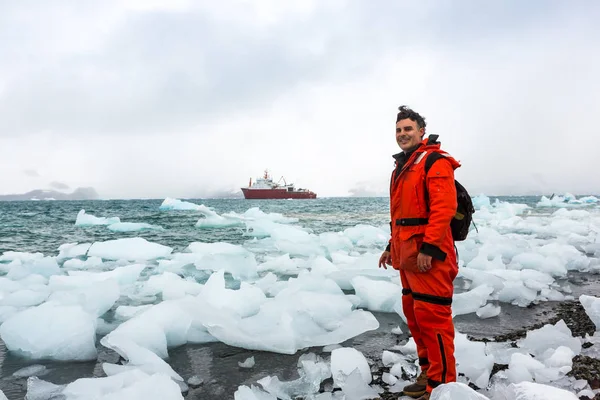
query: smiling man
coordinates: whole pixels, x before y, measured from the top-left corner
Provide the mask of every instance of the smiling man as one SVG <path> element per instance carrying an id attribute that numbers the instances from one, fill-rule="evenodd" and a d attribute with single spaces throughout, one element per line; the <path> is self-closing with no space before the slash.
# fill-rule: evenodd
<path id="1" fill-rule="evenodd" d="M 457 261 L 450 223 L 457 211 L 457 196 L 453 170 L 461 165 L 441 149 L 435 134 L 424 140 L 426 123 L 423 117 L 406 106 L 401 106 L 397 115 L 396 128 L 396 140 L 402 152 L 395 155 L 396 167 L 392 174 L 390 186 L 391 241 L 379 260 L 379 268 L 390 264 L 401 273 L 403 310 L 411 333 L 416 343 L 421 371 L 416 382 L 405 387 L 403 394 L 423 400 L 428 400 L 433 389 L 442 384 L 456 381 L 456 370 L 454 352 L 454 330 L 451 307 L 453 292 L 453 281 L 458 272 Z"/>

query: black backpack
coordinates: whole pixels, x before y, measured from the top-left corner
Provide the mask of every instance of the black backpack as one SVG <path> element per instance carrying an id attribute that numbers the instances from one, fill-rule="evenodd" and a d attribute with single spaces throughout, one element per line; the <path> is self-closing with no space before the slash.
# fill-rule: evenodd
<path id="1" fill-rule="evenodd" d="M 459 182 L 455 180 L 455 183 L 457 195 L 457 211 L 451 222 L 451 229 L 454 241 L 463 241 L 467 238 L 475 210 L 472 201 L 471 197 L 466 189 Z M 425 163 L 425 176 L 427 174 L 434 163 L 441 158 L 445 157 L 439 153 L 432 153 L 427 156 Z M 429 135 L 429 143 L 432 144 L 436 142 L 438 135 Z M 428 210 L 429 212 L 429 198 L 426 184 L 425 186 L 425 196 Z"/>

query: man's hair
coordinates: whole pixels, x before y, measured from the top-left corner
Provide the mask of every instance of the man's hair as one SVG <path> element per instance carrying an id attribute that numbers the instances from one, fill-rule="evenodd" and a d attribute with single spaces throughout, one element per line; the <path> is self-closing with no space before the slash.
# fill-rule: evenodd
<path id="1" fill-rule="evenodd" d="M 405 119 L 409 119 L 417 123 L 419 129 L 427 127 L 426 126 L 425 118 L 416 112 L 404 105 L 399 107 L 399 111 L 397 117 L 396 123 L 401 120 Z"/>

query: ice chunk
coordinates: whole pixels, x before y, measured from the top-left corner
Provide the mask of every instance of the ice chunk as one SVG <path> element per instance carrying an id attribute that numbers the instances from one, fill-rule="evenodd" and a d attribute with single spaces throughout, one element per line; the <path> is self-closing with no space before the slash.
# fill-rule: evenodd
<path id="1" fill-rule="evenodd" d="M 531 269 L 536 270 L 550 274 L 553 276 L 562 277 L 567 275 L 567 268 L 560 259 L 552 257 L 547 257 L 538 253 L 521 253 L 514 257 L 510 263 L 509 268 L 514 269 Z"/>
<path id="2" fill-rule="evenodd" d="M 578 398 L 575 394 L 562 389 L 542 384 L 527 382 L 521 382 L 523 383 L 513 384 L 508 387 L 513 391 L 514 395 L 509 398 L 516 400 L 578 400 Z"/>
<path id="3" fill-rule="evenodd" d="M 210 270 L 214 271 L 223 270 L 232 274 L 234 278 L 250 279 L 257 276 L 257 264 L 254 254 L 242 247 L 225 242 L 211 243 L 194 242 L 189 245 L 188 249 L 198 257 L 195 262 L 196 268 L 202 270 Z"/>
<path id="4" fill-rule="evenodd" d="M 479 318 L 484 319 L 495 317 L 499 315 L 501 311 L 501 307 L 499 306 L 495 306 L 494 304 L 490 303 L 480 308 L 476 311 L 476 314 Z"/>
<path id="5" fill-rule="evenodd" d="M 368 225 L 359 224 L 355 226 L 344 230 L 344 235 L 350 239 L 356 246 L 369 248 L 383 246 L 387 244 L 389 240 L 389 229 L 388 232 L 376 227 Z"/>
<path id="6" fill-rule="evenodd" d="M 322 346 L 342 342 L 369 330 L 377 329 L 379 324 L 372 314 L 360 310 L 350 311 L 351 304 L 341 296 L 336 296 L 321 294 L 300 292 L 295 294 L 295 298 L 290 299 L 278 298 L 271 299 L 263 304 L 259 313 L 251 317 L 240 320 L 236 318 L 225 318 L 224 314 L 219 319 L 210 320 L 205 323 L 210 334 L 224 343 L 234 346 L 255 350 L 264 350 L 287 354 L 294 354 L 297 349 L 316 346 Z"/>
<path id="7" fill-rule="evenodd" d="M 196 375 L 191 377 L 190 377 L 187 382 L 188 385 L 193 388 L 201 386 L 204 382 L 204 380 L 198 376 Z"/>
<path id="8" fill-rule="evenodd" d="M 309 353 L 300 357 L 298 361 L 299 367 L 298 373 L 300 377 L 294 381 L 284 382 L 280 382 L 278 378 L 269 376 L 258 381 L 259 384 L 268 392 L 280 399 L 289 400 L 293 398 L 309 396 L 318 392 L 322 381 L 332 376 L 331 372 L 327 364 L 313 354 Z"/>
<path id="9" fill-rule="evenodd" d="M 63 268 L 78 269 L 90 269 L 97 268 L 103 266 L 103 260 L 99 257 L 89 257 L 84 261 L 76 258 L 67 260 L 63 263 Z"/>
<path id="10" fill-rule="evenodd" d="M 382 362 L 384 366 L 388 366 L 396 364 L 404 360 L 406 358 L 405 357 L 399 354 L 385 350 L 384 349 L 382 356 Z"/>
<path id="11" fill-rule="evenodd" d="M 257 207 L 252 207 L 245 212 L 241 215 L 234 212 L 223 214 L 223 216 L 230 218 L 236 218 L 242 220 L 266 220 L 283 224 L 298 222 L 298 218 L 287 217 L 280 213 L 266 213 L 261 210 Z"/>
<path id="12" fill-rule="evenodd" d="M 492 369 L 495 361 L 494 356 L 486 354 L 486 347 L 484 343 L 480 342 L 472 342 L 468 340 L 467 336 L 459 332 L 455 332 L 455 354 L 457 365 L 457 371 L 463 374 L 478 387 L 483 388 L 487 387 Z"/>
<path id="13" fill-rule="evenodd" d="M 334 350 L 342 347 L 344 347 L 338 344 L 334 344 L 332 345 L 324 346 L 322 350 L 325 353 L 330 353 Z"/>
<path id="14" fill-rule="evenodd" d="M 481 285 L 467 292 L 453 295 L 452 308 L 452 312 L 454 316 L 472 313 L 477 311 L 481 307 L 485 305 L 489 297 L 494 290 L 493 287 L 486 285 Z"/>
<path id="15" fill-rule="evenodd" d="M 309 261 L 309 267 L 312 273 L 318 275 L 326 275 L 333 272 L 338 271 L 338 268 L 329 260 L 322 256 L 317 256 Z"/>
<path id="16" fill-rule="evenodd" d="M 571 349 L 575 355 L 579 355 L 581 351 L 581 341 L 577 338 L 572 337 L 571 331 L 563 320 L 559 320 L 555 325 L 547 324 L 543 327 L 539 329 L 530 331 L 526 334 L 526 338 L 517 342 L 518 346 L 527 350 L 532 354 L 538 357 L 542 356 L 547 349 L 556 349 L 561 346 L 565 346 Z"/>
<path id="17" fill-rule="evenodd" d="M 375 253 L 366 253 L 358 257 L 351 257 L 347 256 L 343 257 L 340 254 L 336 253 L 331 255 L 338 270 L 326 275 L 332 279 L 344 290 L 354 290 L 351 282 L 354 277 L 358 276 L 362 276 L 374 279 L 386 280 L 393 279 L 398 279 L 398 272 L 392 268 L 384 269 L 377 268 L 379 258 L 381 254 Z"/>
<path id="18" fill-rule="evenodd" d="M 600 331 L 600 298 L 586 295 L 582 295 L 578 298 L 580 302 L 584 308 L 587 314 L 595 325 L 596 327 L 596 331 Z"/>
<path id="19" fill-rule="evenodd" d="M 12 280 L 5 277 L 0 277 L 0 293 L 10 293 L 23 289 L 22 283 L 20 282 L 16 282 Z"/>
<path id="20" fill-rule="evenodd" d="M 127 339 L 151 351 L 162 358 L 168 358 L 168 353 L 167 348 L 181 345 L 187 343 L 187 337 L 192 321 L 190 315 L 184 311 L 176 301 L 165 301 L 156 305 L 122 324 L 109 334 L 102 339 L 101 343 L 110 348 L 105 343 L 117 343 L 122 339 Z"/>
<path id="21" fill-rule="evenodd" d="M 34 359 L 48 359 L 68 361 L 92 360 L 96 358 L 95 340 L 96 336 L 96 318 L 85 312 L 78 306 L 61 306 L 50 303 L 46 303 L 39 306 L 25 310 L 12 316 L 0 327 L 0 334 L 8 349 Z"/>
<path id="22" fill-rule="evenodd" d="M 301 264 L 299 259 L 291 259 L 288 253 L 283 255 L 273 258 L 263 263 L 258 266 L 258 272 L 272 271 L 277 273 L 279 275 L 297 275 L 301 269 Z"/>
<path id="23" fill-rule="evenodd" d="M 56 385 L 49 382 L 43 381 L 36 377 L 30 377 L 27 381 L 27 389 L 26 400 L 45 400 L 59 398 L 63 397 L 62 392 L 66 385 Z"/>
<path id="24" fill-rule="evenodd" d="M 372 311 L 389 312 L 394 312 L 394 305 L 401 299 L 401 291 L 402 289 L 400 285 L 392 282 L 372 280 L 368 278 L 360 276 L 352 278 L 351 283 L 354 288 L 356 293 L 361 299 L 361 306 Z"/>
<path id="25" fill-rule="evenodd" d="M 124 365 L 119 365 L 104 363 L 103 368 L 107 375 L 119 375 L 124 371 L 130 370 L 134 367 L 146 373 L 151 374 L 160 373 L 179 381 L 183 381 L 183 378 L 177 373 L 163 360 L 153 352 L 140 346 L 123 336 L 118 336 L 109 334 L 100 340 L 102 345 L 113 350 L 123 357 L 128 362 Z"/>
<path id="26" fill-rule="evenodd" d="M 254 357 L 249 357 L 243 362 L 238 362 L 238 366 L 241 368 L 253 368 L 255 364 L 255 362 Z"/>
<path id="27" fill-rule="evenodd" d="M 110 224 L 108 227 L 109 230 L 116 232 L 133 232 L 149 230 L 164 230 L 163 227 L 146 223 L 122 222 L 117 222 L 119 223 Z"/>
<path id="28" fill-rule="evenodd" d="M 48 299 L 58 304 L 67 305 L 79 305 L 87 312 L 97 317 L 101 316 L 109 310 L 116 302 L 120 296 L 120 288 L 116 281 L 112 280 L 103 281 L 91 283 L 87 286 L 72 290 L 64 291 L 56 291 Z"/>
<path id="29" fill-rule="evenodd" d="M 17 260 L 23 262 L 27 262 L 34 261 L 38 259 L 44 258 L 43 253 L 36 253 L 20 252 L 8 251 L 3 253 L 0 257 L 0 262 L 9 262 Z"/>
<path id="30" fill-rule="evenodd" d="M 430 400 L 454 400 L 458 399 L 463 400 L 489 400 L 487 397 L 475 391 L 467 385 L 463 383 L 457 382 L 452 382 L 440 386 L 436 388 L 432 391 Z"/>
<path id="31" fill-rule="evenodd" d="M 534 374 L 538 371 L 545 370 L 544 364 L 533 358 L 528 354 L 514 353 L 511 358 L 507 372 L 507 376 L 510 382 L 514 383 L 518 383 L 526 381 L 533 382 Z"/>
<path id="32" fill-rule="evenodd" d="M 224 270 L 213 273 L 205 285 L 203 291 L 203 296 L 207 302 L 217 309 L 222 309 L 229 310 L 234 312 L 243 318 L 256 314 L 259 310 L 262 304 L 266 301 L 266 297 L 260 289 L 243 282 L 238 290 L 225 289 Z"/>
<path id="33" fill-rule="evenodd" d="M 349 376 L 343 376 L 339 383 L 341 384 L 343 394 L 345 400 L 356 400 L 379 399 L 379 393 L 373 388 L 369 386 L 358 368 L 355 368 Z"/>
<path id="34" fill-rule="evenodd" d="M 95 242 L 90 248 L 88 252 L 88 256 L 96 256 L 103 259 L 114 260 L 127 260 L 131 261 L 142 260 L 150 260 L 167 256 L 171 254 L 173 248 L 163 245 L 149 242 L 145 239 L 138 237 L 132 238 L 124 238 L 102 242 Z"/>
<path id="35" fill-rule="evenodd" d="M 391 334 L 392 333 L 396 335 L 402 335 L 403 333 L 402 329 L 398 326 L 394 328 L 391 330 Z"/>
<path id="36" fill-rule="evenodd" d="M 150 375 L 135 369 L 134 370 L 126 371 L 116 375 L 100 378 L 81 378 L 66 386 L 62 394 L 69 400 L 100 399 L 106 400 L 129 399 L 134 400 L 155 399 L 178 400 L 183 398 L 177 384 L 167 376 L 163 374 L 156 374 Z"/>
<path id="37" fill-rule="evenodd" d="M 319 235 L 320 244 L 325 247 L 331 252 L 342 250 L 351 250 L 354 246 L 352 241 L 341 232 L 324 232 Z"/>
<path id="38" fill-rule="evenodd" d="M 196 295 L 202 292 L 203 285 L 191 280 L 184 279 L 178 275 L 170 272 L 161 273 L 163 274 L 151 276 L 145 284 L 143 288 L 140 292 L 140 296 L 151 296 L 161 293 L 163 300 L 169 300 L 183 297 L 187 294 Z"/>
<path id="39" fill-rule="evenodd" d="M 43 365 L 36 364 L 23 368 L 22 368 L 13 373 L 13 376 L 19 378 L 29 377 L 34 376 L 41 376 L 47 373 L 47 368 Z"/>
<path id="40" fill-rule="evenodd" d="M 81 209 L 78 213 L 75 224 L 77 226 L 86 226 L 105 225 L 109 225 L 120 222 L 120 218 L 116 217 L 104 218 L 106 217 L 97 217 L 90 214 L 86 214 L 85 210 Z"/>
<path id="41" fill-rule="evenodd" d="M 51 276 L 60 274 L 60 270 L 57 262 L 54 257 L 45 257 L 41 258 L 37 258 L 33 260 L 24 262 L 20 265 L 18 264 L 13 266 L 9 271 L 6 277 L 13 280 L 19 280 L 28 277 L 29 275 L 36 274 L 47 278 Z"/>
<path id="42" fill-rule="evenodd" d="M 483 194 L 478 195 L 472 198 L 473 205 L 476 210 L 480 210 L 484 207 L 491 208 L 491 205 L 490 198 Z"/>
<path id="43" fill-rule="evenodd" d="M 119 306 L 115 311 L 115 318 L 122 320 L 127 320 L 132 318 L 139 314 L 143 313 L 152 307 L 152 305 L 142 305 L 140 306 Z"/>
<path id="44" fill-rule="evenodd" d="M 226 217 L 219 215 L 208 207 L 202 205 L 196 210 L 201 212 L 204 216 L 204 218 L 200 218 L 196 223 L 196 227 L 204 229 L 219 228 L 243 225 L 243 222 L 239 218 L 233 217 Z"/>
<path id="45" fill-rule="evenodd" d="M 266 392 L 255 386 L 251 384 L 251 387 L 246 386 L 242 386 L 238 387 L 238 388 L 234 394 L 234 400 L 277 400 L 276 396 L 270 393 Z"/>
<path id="46" fill-rule="evenodd" d="M 18 312 L 18 311 L 17 307 L 9 306 L 0 306 L 0 324 L 4 323 L 5 321 Z"/>
<path id="47" fill-rule="evenodd" d="M 555 350 L 549 349 L 543 354 L 544 364 L 549 367 L 560 368 L 565 366 L 572 367 L 573 363 L 573 357 L 575 357 L 573 350 L 565 346 L 560 346 Z"/>
<path id="48" fill-rule="evenodd" d="M 0 306 L 25 307 L 35 306 L 43 303 L 47 299 L 49 294 L 47 290 L 39 291 L 35 291 L 27 289 L 19 290 L 9 294 L 0 300 Z"/>
<path id="49" fill-rule="evenodd" d="M 502 302 L 510 303 L 521 307 L 525 307 L 532 303 L 537 297 L 537 291 L 526 287 L 524 285 L 522 281 L 514 282 L 510 282 L 506 281 L 504 287 L 498 294 L 498 299 Z"/>
<path id="50" fill-rule="evenodd" d="M 391 374 L 386 372 L 384 372 L 382 376 L 382 381 L 387 384 L 391 386 L 391 385 L 395 385 L 398 381 L 398 378 Z"/>
<path id="51" fill-rule="evenodd" d="M 147 267 L 142 264 L 133 264 L 127 266 L 119 267 L 111 271 L 101 272 L 79 271 L 68 271 L 69 276 L 52 276 L 49 282 L 49 286 L 53 291 L 74 289 L 87 287 L 91 284 L 98 282 L 109 280 L 115 280 L 120 286 L 125 286 L 136 282 L 142 271 Z"/>
<path id="52" fill-rule="evenodd" d="M 372 380 L 371 370 L 367 361 L 363 354 L 354 348 L 347 348 L 343 347 L 332 351 L 331 356 L 331 369 L 335 385 L 342 388 L 346 380 L 344 376 L 350 376 L 353 371 L 357 368 L 364 383 L 370 384 Z"/>
<path id="53" fill-rule="evenodd" d="M 158 209 L 163 210 L 187 210 L 196 211 L 200 209 L 200 205 L 195 204 L 190 202 L 182 201 L 177 199 L 171 198 L 166 198 Z"/>
<path id="54" fill-rule="evenodd" d="M 67 243 L 60 246 L 58 250 L 59 250 L 59 254 L 56 259 L 60 261 L 67 259 L 75 258 L 76 257 L 85 256 L 87 252 L 91 245 L 91 243 L 83 243 L 79 244 L 75 243 Z"/>

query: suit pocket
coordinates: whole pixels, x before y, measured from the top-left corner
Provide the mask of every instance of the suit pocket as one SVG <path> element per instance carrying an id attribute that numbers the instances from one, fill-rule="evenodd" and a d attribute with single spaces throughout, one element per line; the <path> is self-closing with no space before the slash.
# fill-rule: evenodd
<path id="1" fill-rule="evenodd" d="M 400 268 L 403 270 L 413 272 L 418 272 L 417 263 L 417 259 L 419 252 L 423 239 L 423 235 L 413 235 L 408 239 L 400 242 L 400 249 L 399 253 L 400 259 Z"/>

